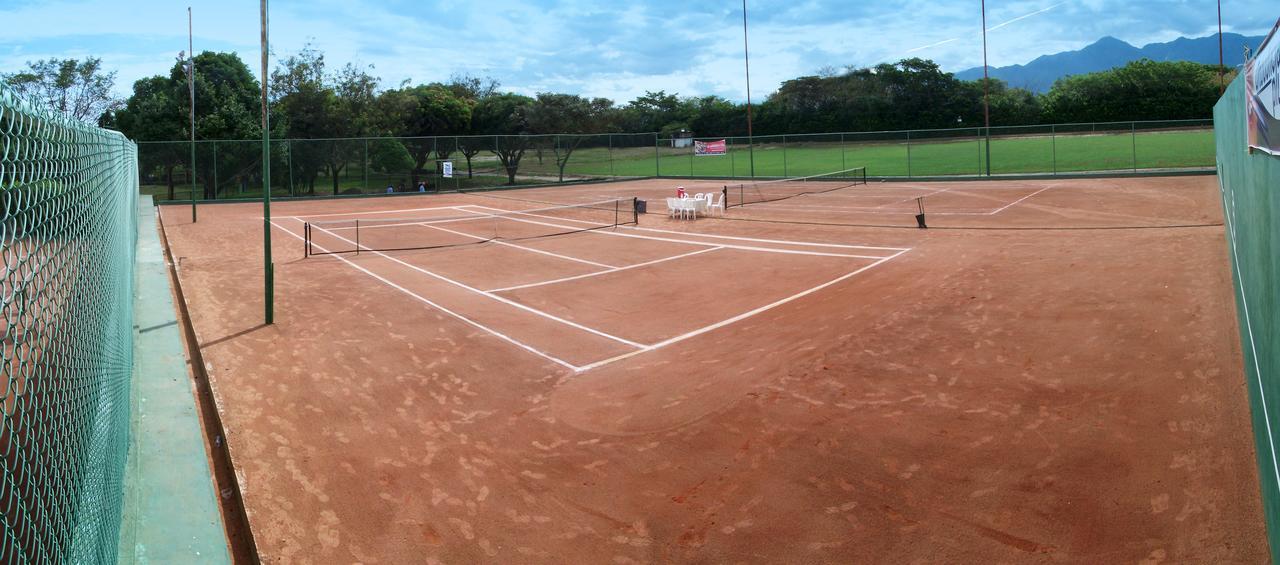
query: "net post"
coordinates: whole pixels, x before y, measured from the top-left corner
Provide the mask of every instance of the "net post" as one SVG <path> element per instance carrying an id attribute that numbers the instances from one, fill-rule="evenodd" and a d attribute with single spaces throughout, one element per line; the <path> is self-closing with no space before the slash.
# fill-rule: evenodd
<path id="1" fill-rule="evenodd" d="M 355 221 L 355 248 L 356 254 L 358 257 L 360 250 L 360 238 L 359 221 L 358 217 Z"/>
<path id="2" fill-rule="evenodd" d="M 310 233 L 310 222 L 304 224 L 304 258 L 308 258 L 309 254 L 311 238 Z"/>
<path id="3" fill-rule="evenodd" d="M 639 205 L 639 201 L 638 197 L 632 196 L 632 210 L 633 224 L 638 226 Z"/>
<path id="4" fill-rule="evenodd" d="M 728 201 L 728 190 L 729 190 L 727 185 L 722 187 L 722 202 L 726 211 L 729 206 Z"/>

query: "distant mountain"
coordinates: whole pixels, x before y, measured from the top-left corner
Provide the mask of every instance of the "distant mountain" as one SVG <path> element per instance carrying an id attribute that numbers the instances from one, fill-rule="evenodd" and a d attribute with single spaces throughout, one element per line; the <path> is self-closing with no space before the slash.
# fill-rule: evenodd
<path id="1" fill-rule="evenodd" d="M 1056 80 L 1065 76 L 1107 70 L 1143 58 L 1159 61 L 1190 61 L 1209 64 L 1218 63 L 1218 39 L 1216 34 L 1200 38 L 1181 38 L 1165 43 L 1153 43 L 1139 48 L 1113 37 L 1105 37 L 1082 49 L 1038 57 L 1027 64 L 990 68 L 990 77 L 1002 79 L 1013 87 L 1025 88 L 1040 93 L 1047 91 Z M 1255 49 L 1265 36 L 1249 37 L 1231 33 L 1223 33 L 1223 51 L 1226 65 L 1230 68 L 1243 63 L 1243 48 L 1247 45 Z M 977 67 L 956 73 L 957 77 L 964 80 L 976 80 L 983 76 L 982 67 Z"/>

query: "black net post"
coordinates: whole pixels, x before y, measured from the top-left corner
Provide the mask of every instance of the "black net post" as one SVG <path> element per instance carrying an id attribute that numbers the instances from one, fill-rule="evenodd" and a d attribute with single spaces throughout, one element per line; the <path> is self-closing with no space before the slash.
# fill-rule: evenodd
<path id="1" fill-rule="evenodd" d="M 359 255 L 360 249 L 360 223 L 358 217 L 355 221 L 355 247 L 356 255 Z"/>

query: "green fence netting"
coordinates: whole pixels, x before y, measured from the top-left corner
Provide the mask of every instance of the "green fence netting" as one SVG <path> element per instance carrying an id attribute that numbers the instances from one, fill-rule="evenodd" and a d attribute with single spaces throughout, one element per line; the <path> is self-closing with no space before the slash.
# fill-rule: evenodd
<path id="1" fill-rule="evenodd" d="M 5 563 L 113 563 L 116 557 L 129 424 L 129 387 L 132 363 L 132 297 L 138 180 L 136 146 L 122 135 L 67 119 L 24 102 L 0 85 L 0 195 L 3 214 L 0 231 L 4 272 L 0 282 L 0 308 L 3 318 L 3 348 L 0 361 L 0 395 L 3 399 L 0 432 L 0 559 Z"/>
<path id="2" fill-rule="evenodd" d="M 718 156 L 696 156 L 691 139 L 661 138 L 655 133 L 570 135 L 490 135 L 324 139 L 284 139 L 272 141 L 270 186 L 275 197 L 301 197 L 415 192 L 419 183 L 444 191 L 496 188 L 637 177 L 777 178 L 816 175 L 865 166 L 872 177 L 978 176 L 988 174 L 988 146 L 990 174 L 1156 173 L 1173 170 L 1211 170 L 1214 165 L 1212 121 L 1206 120 L 1070 124 L 929 130 L 697 138 L 701 141 L 726 140 L 726 153 Z M 198 200 L 261 198 L 261 140 L 198 140 L 192 165 L 189 141 L 144 141 L 139 143 L 142 191 L 158 200 L 190 200 L 193 189 Z M 452 161 L 454 176 L 443 178 L 441 162 Z"/>
<path id="3" fill-rule="evenodd" d="M 1280 326 L 1280 263 L 1277 259 L 1280 245 L 1280 157 L 1246 150 L 1244 75 L 1233 82 L 1214 108 L 1218 177 L 1220 182 L 1230 258 L 1232 264 L 1246 381 L 1249 396 L 1262 496 L 1273 562 L 1280 562 L 1280 468 L 1277 464 L 1277 443 L 1280 439 Z"/>

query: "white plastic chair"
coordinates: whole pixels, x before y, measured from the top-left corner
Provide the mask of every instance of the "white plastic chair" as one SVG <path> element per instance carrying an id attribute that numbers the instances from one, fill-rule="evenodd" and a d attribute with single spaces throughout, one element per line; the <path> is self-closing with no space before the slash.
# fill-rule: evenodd
<path id="1" fill-rule="evenodd" d="M 716 199 L 716 193 L 707 193 L 707 209 L 708 213 L 715 211 L 718 211 L 719 215 L 723 216 L 725 212 L 724 201 L 724 196 L 721 192 L 718 199 Z"/>
<path id="2" fill-rule="evenodd" d="M 681 217 L 685 219 L 686 215 L 689 219 L 696 219 L 697 205 L 698 200 L 694 199 L 682 199 L 678 202 L 681 209 Z"/>
<path id="3" fill-rule="evenodd" d="M 677 199 L 672 197 L 665 198 L 669 218 L 674 218 L 679 210 L 677 203 Z"/>

